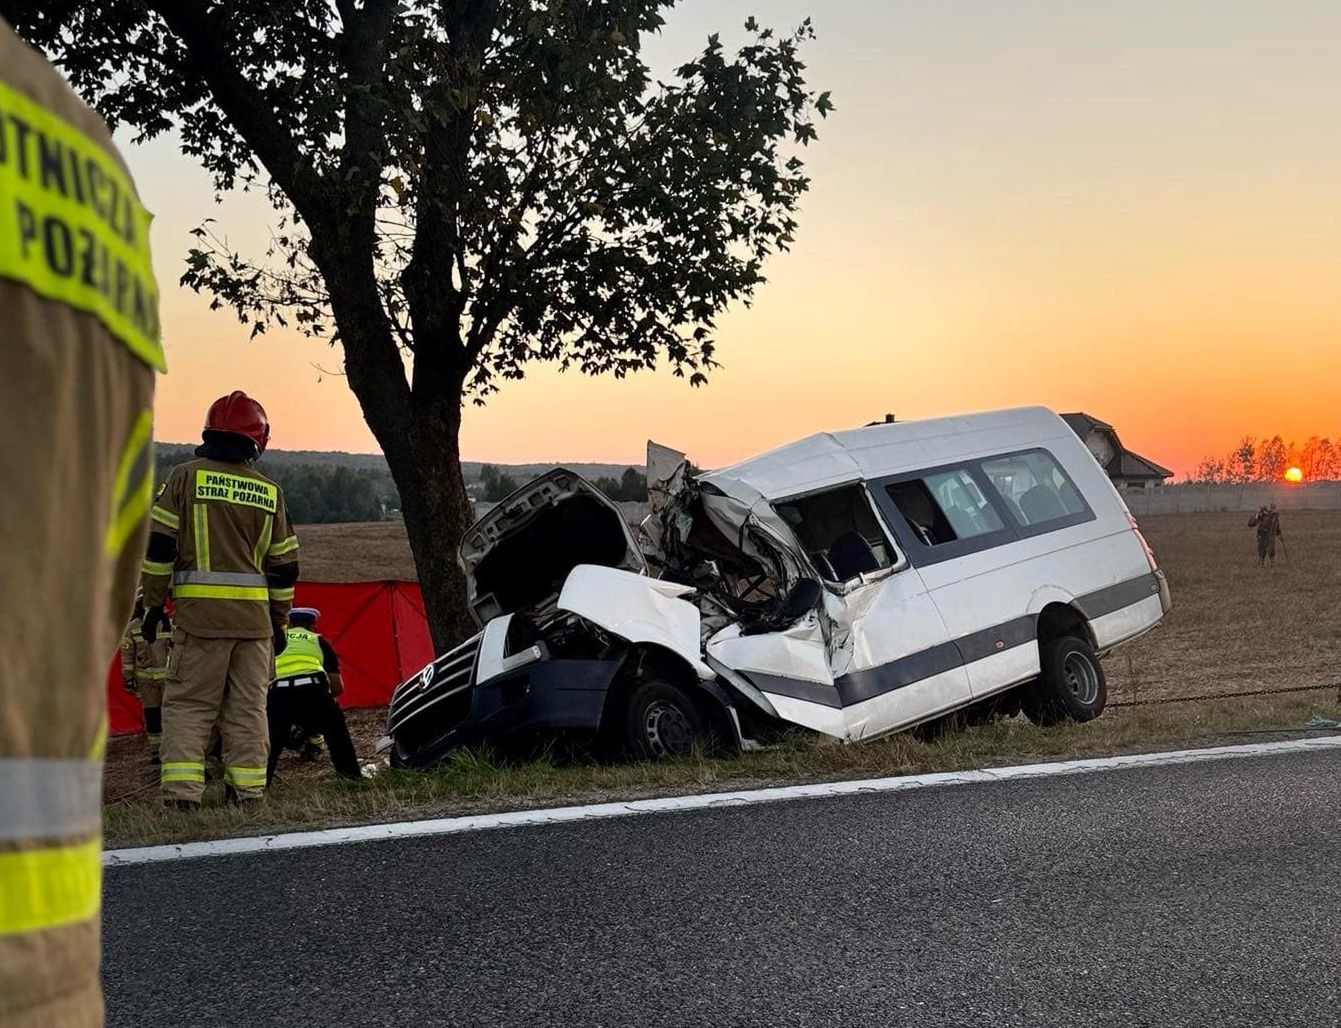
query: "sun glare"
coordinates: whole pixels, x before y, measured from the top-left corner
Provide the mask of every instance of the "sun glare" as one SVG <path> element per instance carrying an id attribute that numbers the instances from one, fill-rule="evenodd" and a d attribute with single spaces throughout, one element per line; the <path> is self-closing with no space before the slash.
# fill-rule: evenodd
<path id="1" fill-rule="evenodd" d="M 1292 467 L 1285 471 L 1284 476 L 1285 481 L 1293 483 L 1298 483 L 1303 481 L 1304 476 L 1302 470 L 1297 467 Z"/>

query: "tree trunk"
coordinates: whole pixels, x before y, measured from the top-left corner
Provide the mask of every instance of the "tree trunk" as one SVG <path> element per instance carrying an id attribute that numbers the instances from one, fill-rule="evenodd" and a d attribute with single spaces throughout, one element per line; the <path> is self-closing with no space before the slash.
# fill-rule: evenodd
<path id="1" fill-rule="evenodd" d="M 478 630 L 466 606 L 466 582 L 458 557 L 461 540 L 472 521 L 472 513 L 461 470 L 459 439 L 461 418 L 459 402 L 447 401 L 427 410 L 412 406 L 407 418 L 407 431 L 378 437 L 400 495 L 404 522 L 417 572 L 436 653 L 442 653 Z"/>
<path id="2" fill-rule="evenodd" d="M 324 268 L 342 338 L 349 382 L 369 426 L 382 449 L 399 492 L 404 523 L 418 575 L 435 650 L 440 654 L 477 630 L 467 606 L 465 578 L 458 561 L 460 543 L 473 517 L 461 470 L 459 443 L 462 406 L 462 381 L 459 375 L 434 383 L 438 387 L 430 396 L 418 395 L 411 388 L 376 295 L 374 278 L 354 275 L 342 278 Z M 319 251 L 333 269 L 343 270 L 336 256 Z"/>

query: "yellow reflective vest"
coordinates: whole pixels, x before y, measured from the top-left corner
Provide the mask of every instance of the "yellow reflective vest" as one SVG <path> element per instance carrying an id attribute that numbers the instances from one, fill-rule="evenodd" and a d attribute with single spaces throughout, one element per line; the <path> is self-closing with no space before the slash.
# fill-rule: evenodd
<path id="1" fill-rule="evenodd" d="M 276 660 L 276 678 L 286 678 L 305 674 L 322 672 L 324 668 L 324 658 L 321 648 L 318 634 L 304 628 L 292 627 L 287 630 L 287 644 L 285 650 Z"/>

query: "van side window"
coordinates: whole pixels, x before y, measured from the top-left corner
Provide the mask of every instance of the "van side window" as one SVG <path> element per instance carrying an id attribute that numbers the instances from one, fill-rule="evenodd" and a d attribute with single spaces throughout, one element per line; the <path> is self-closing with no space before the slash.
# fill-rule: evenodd
<path id="1" fill-rule="evenodd" d="M 825 580 L 835 583 L 843 583 L 867 574 L 892 567 L 896 562 L 893 548 L 878 521 L 863 486 L 851 485 L 827 492 L 774 504 L 778 513 L 788 524 Z"/>
<path id="2" fill-rule="evenodd" d="M 932 547 L 957 540 L 967 539 L 1003 530 L 1006 526 L 967 470 L 954 469 L 896 483 L 887 487 L 888 494 L 905 519 L 924 544 Z"/>
<path id="3" fill-rule="evenodd" d="M 1040 449 L 981 461 L 981 466 L 990 482 L 1025 527 L 1034 527 L 1086 513 L 1088 508 L 1075 486 L 1050 454 Z"/>

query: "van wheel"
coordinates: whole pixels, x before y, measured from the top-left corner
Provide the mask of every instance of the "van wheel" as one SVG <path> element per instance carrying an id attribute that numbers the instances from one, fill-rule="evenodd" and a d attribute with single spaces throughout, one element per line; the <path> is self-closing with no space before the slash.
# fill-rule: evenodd
<path id="1" fill-rule="evenodd" d="M 630 755 L 637 759 L 656 760 L 687 756 L 698 746 L 709 743 L 709 736 L 702 717 L 692 699 L 681 689 L 666 682 L 654 680 L 639 685 L 628 698 L 625 720 L 625 744 Z"/>
<path id="2" fill-rule="evenodd" d="M 1041 673 L 1036 682 L 1022 692 L 1023 713 L 1036 725 L 1054 725 L 1066 720 L 1084 722 L 1097 718 L 1106 706 L 1106 680 L 1101 663 L 1088 642 L 1073 636 L 1064 636 L 1044 642 L 1041 647 Z"/>

